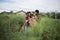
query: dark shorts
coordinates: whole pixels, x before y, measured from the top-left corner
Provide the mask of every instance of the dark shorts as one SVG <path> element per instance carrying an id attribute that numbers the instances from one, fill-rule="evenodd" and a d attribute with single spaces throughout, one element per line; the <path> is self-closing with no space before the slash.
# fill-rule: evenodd
<path id="1" fill-rule="evenodd" d="M 26 26 L 29 27 L 30 25 L 29 21 L 28 23 L 27 21 Z"/>

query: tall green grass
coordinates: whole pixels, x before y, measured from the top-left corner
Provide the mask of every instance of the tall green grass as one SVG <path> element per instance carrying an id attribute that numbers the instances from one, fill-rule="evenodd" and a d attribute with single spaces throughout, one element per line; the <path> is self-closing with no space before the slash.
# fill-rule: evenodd
<path id="1" fill-rule="evenodd" d="M 0 14 L 0 38 L 1 40 L 3 39 L 2 36 L 6 37 L 6 34 L 12 33 L 11 32 L 17 32 L 20 31 L 21 26 L 24 24 L 25 20 L 24 20 L 24 17 L 22 17 L 21 15 L 18 15 L 18 14 Z M 2 38 L 2 39 L 1 38 Z"/>
<path id="2" fill-rule="evenodd" d="M 60 28 L 60 19 L 56 19 L 46 18 L 45 17 L 43 18 L 34 26 L 28 28 L 23 32 L 11 33 L 10 36 L 8 34 L 7 39 L 14 40 L 60 40 L 60 30 L 59 32 Z"/>
<path id="3" fill-rule="evenodd" d="M 0 17 L 1 19 L 0 19 L 0 30 L 3 30 L 4 32 L 6 32 L 5 38 L 6 37 L 6 40 L 60 40 L 60 31 L 59 30 L 60 30 L 60 19 L 52 19 L 53 18 L 41 17 L 41 20 L 38 21 L 35 26 L 29 27 L 28 28 L 27 27 L 25 31 L 21 32 L 20 31 L 17 31 L 19 28 L 20 25 L 22 25 L 24 23 L 24 18 L 21 17 L 20 15 L 17 14 L 10 14 L 10 15 L 7 15 L 7 16 L 3 15 L 3 16 L 1 15 L 2 17 Z M 10 32 L 7 31 L 9 30 L 9 23 L 10 23 Z M 0 31 L 1 33 L 2 31 Z M 7 17 L 5 18 L 5 17 Z M 2 20 L 3 19 L 3 20 Z M 11 32 L 12 31 L 12 32 Z M 8 33 L 7 33 L 8 32 Z"/>
<path id="4" fill-rule="evenodd" d="M 39 22 L 38 24 L 37 22 L 37 25 L 33 27 L 29 28 L 26 34 L 26 36 L 27 34 L 29 38 L 32 37 L 36 37 L 40 40 L 60 40 L 60 30 L 59 32 L 60 28 L 60 19 L 58 19 L 46 18 L 48 17 L 44 18 L 46 17 L 42 18 Z M 36 38 L 36 40 L 37 40 L 37 39 Z"/>

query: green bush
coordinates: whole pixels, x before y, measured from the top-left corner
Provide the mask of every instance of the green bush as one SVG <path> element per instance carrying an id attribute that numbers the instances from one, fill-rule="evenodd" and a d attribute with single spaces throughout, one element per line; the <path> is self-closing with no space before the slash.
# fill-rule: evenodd
<path id="1" fill-rule="evenodd" d="M 60 20 L 60 13 L 57 13 L 56 15 L 58 20 L 59 18 Z"/>
<path id="2" fill-rule="evenodd" d="M 60 22 L 59 19 L 55 19 L 47 18 L 42 18 L 42 19 L 39 24 L 38 22 L 37 25 L 27 29 L 25 32 L 25 35 L 29 38 L 34 37 L 36 40 L 39 39 L 40 40 L 60 40 L 59 36 L 60 38 L 60 30 L 59 32 L 60 28 L 60 26 L 59 28 L 60 24 L 59 26 Z M 36 38 L 37 38 L 37 39 L 36 39 Z"/>
<path id="3" fill-rule="evenodd" d="M 7 34 L 12 32 L 16 32 L 20 31 L 21 27 L 25 22 L 24 17 L 20 16 L 22 15 L 14 14 L 0 14 L 0 40 L 2 38 L 2 40 L 6 37 L 6 32 Z M 3 36 L 4 38 L 1 37 Z"/>
<path id="4" fill-rule="evenodd" d="M 0 15 L 1 20 L 0 18 L 0 33 L 6 33 L 5 35 L 5 39 L 8 40 L 60 40 L 60 19 L 55 19 L 44 17 L 42 19 L 42 16 L 40 21 L 39 19 L 39 23 L 38 21 L 35 26 L 29 27 L 25 29 L 26 30 L 22 32 L 18 32 L 18 31 L 22 24 L 24 24 L 25 21 L 23 17 L 17 14 L 10 14 L 8 15 L 6 14 L 2 15 L 4 16 Z M 3 36 L 1 34 L 0 35 Z M 9 28 L 10 28 L 10 29 L 9 30 Z M 1 38 L 1 37 L 0 36 L 0 38 Z"/>

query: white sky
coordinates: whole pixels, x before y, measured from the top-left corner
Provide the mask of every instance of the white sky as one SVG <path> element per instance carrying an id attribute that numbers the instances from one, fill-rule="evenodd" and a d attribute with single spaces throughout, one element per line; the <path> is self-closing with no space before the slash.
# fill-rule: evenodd
<path id="1" fill-rule="evenodd" d="M 10 10 L 17 11 L 22 10 L 29 11 L 33 10 L 33 11 L 37 9 L 43 12 L 51 11 L 55 11 L 56 10 L 60 11 L 60 0 L 8 0 L 12 2 L 7 2 L 9 1 L 5 2 L 1 2 L 0 0 L 0 11 L 12 11 Z"/>

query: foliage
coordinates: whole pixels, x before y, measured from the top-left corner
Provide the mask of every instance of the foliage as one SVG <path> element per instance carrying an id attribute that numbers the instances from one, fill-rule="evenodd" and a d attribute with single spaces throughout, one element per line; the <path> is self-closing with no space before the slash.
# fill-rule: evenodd
<path id="1" fill-rule="evenodd" d="M 23 25 L 25 21 L 23 17 L 17 14 L 0 14 L 0 39 L 2 40 L 2 37 L 1 37 L 3 32 L 4 33 L 6 34 L 2 36 L 6 36 L 5 37 L 5 40 L 60 40 L 60 19 L 54 19 L 50 18 L 43 16 L 45 17 L 41 17 L 41 21 L 40 19 L 36 24 L 36 25 L 30 27 L 26 27 L 26 29 L 25 30 L 21 32 L 20 30 L 19 32 L 21 25 Z"/>
<path id="2" fill-rule="evenodd" d="M 60 19 L 60 12 L 48 12 L 46 13 L 47 17 L 55 19 Z"/>
<path id="3" fill-rule="evenodd" d="M 8 34 L 7 36 L 6 34 L 6 40 L 60 40 L 60 37 L 59 39 L 60 35 L 60 30 L 59 32 L 60 28 L 59 25 L 60 27 L 59 23 L 60 25 L 60 20 L 58 19 L 57 19 L 45 18 L 45 17 L 43 18 L 34 26 L 26 28 L 25 31 L 21 32 L 17 32 L 13 33 L 13 32 Z M 38 25 L 38 26 L 37 27 L 37 25 Z"/>
<path id="4" fill-rule="evenodd" d="M 23 17 L 17 14 L 0 14 L 0 37 L 2 37 L 2 35 L 5 36 L 7 32 L 8 33 L 12 32 L 16 32 L 20 31 L 21 26 L 25 23 L 25 21 Z"/>
<path id="5" fill-rule="evenodd" d="M 58 20 L 59 18 L 60 20 L 60 13 L 59 12 L 56 14 Z"/>

